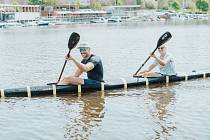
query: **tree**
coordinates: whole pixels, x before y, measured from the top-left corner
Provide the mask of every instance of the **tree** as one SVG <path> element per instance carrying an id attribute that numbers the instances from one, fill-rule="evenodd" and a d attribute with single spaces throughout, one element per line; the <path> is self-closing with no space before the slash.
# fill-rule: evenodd
<path id="1" fill-rule="evenodd" d="M 29 4 L 36 5 L 43 5 L 44 2 L 40 0 L 29 0 Z"/>
<path id="2" fill-rule="evenodd" d="M 136 0 L 136 4 L 139 5 L 143 4 L 142 3 L 142 1 L 140 0 Z"/>
<path id="3" fill-rule="evenodd" d="M 29 2 L 29 4 L 36 5 L 54 5 L 58 3 L 58 0 L 28 0 Z"/>
<path id="4" fill-rule="evenodd" d="M 117 5 L 124 5 L 126 3 L 125 0 L 116 0 Z"/>
<path id="5" fill-rule="evenodd" d="M 199 10 L 204 11 L 208 11 L 209 6 L 207 2 L 204 0 L 197 0 L 196 2 L 196 6 Z"/>
<path id="6" fill-rule="evenodd" d="M 174 9 L 176 11 L 180 10 L 181 6 L 180 8 L 180 5 L 178 1 L 174 1 L 171 5 L 172 9 Z"/>

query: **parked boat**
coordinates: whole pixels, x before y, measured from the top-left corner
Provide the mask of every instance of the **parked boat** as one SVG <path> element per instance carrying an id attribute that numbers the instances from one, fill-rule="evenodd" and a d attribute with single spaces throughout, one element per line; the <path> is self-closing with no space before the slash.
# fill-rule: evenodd
<path id="1" fill-rule="evenodd" d="M 98 84 L 82 85 L 50 85 L 38 86 L 30 87 L 18 88 L 4 89 L 6 90 L 1 89 L 1 97 L 25 97 L 30 96 L 28 97 L 35 96 L 43 96 L 61 94 L 69 94 L 84 93 L 92 91 L 94 91 L 120 89 L 129 87 L 146 86 L 144 85 L 167 83 L 181 81 L 195 79 L 201 78 L 210 77 L 210 73 L 201 73 L 193 72 L 188 75 L 170 76 L 166 76 L 155 78 L 147 78 L 149 79 L 141 78 L 133 78 L 133 77 L 108 81 L 104 83 Z"/>
<path id="2" fill-rule="evenodd" d="M 95 19 L 90 21 L 90 23 L 107 23 L 109 21 L 105 18 L 103 17 L 99 17 L 101 18 Z"/>
<path id="3" fill-rule="evenodd" d="M 109 24 L 110 23 L 122 22 L 122 19 L 118 16 L 114 16 L 108 19 Z"/>
<path id="4" fill-rule="evenodd" d="M 49 24 L 49 22 L 47 21 L 40 21 L 36 24 L 38 24 L 38 26 L 48 26 Z"/>
<path id="5" fill-rule="evenodd" d="M 5 28 L 5 24 L 4 23 L 0 23 L 0 28 Z"/>
<path id="6" fill-rule="evenodd" d="M 33 21 L 34 22 L 27 22 L 22 25 L 22 27 L 37 26 L 38 25 L 37 22 Z"/>
<path id="7" fill-rule="evenodd" d="M 3 23 L 4 25 L 4 27 L 17 27 L 20 26 L 18 27 L 22 26 L 22 24 L 14 20 L 10 20 L 8 21 L 7 21 Z"/>

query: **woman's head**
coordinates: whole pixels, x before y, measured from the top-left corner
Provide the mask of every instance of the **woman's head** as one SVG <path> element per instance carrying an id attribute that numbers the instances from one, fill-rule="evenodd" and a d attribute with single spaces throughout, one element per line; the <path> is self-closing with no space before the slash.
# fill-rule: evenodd
<path id="1" fill-rule="evenodd" d="M 159 48 L 158 46 L 158 50 L 160 54 L 165 54 L 167 50 L 167 49 L 165 45 L 161 45 Z"/>

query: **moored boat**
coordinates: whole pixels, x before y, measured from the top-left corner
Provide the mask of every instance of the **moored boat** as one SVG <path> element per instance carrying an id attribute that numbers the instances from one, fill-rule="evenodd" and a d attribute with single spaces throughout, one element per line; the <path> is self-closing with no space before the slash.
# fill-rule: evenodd
<path id="1" fill-rule="evenodd" d="M 103 17 L 101 17 L 90 21 L 90 23 L 107 23 L 109 21 Z"/>
<path id="2" fill-rule="evenodd" d="M 0 22 L 0 28 L 5 28 L 5 24 Z"/>
<path id="3" fill-rule="evenodd" d="M 38 26 L 48 26 L 49 24 L 49 22 L 47 21 L 40 21 L 36 24 L 38 24 Z"/>
<path id="4" fill-rule="evenodd" d="M 117 16 L 114 16 L 112 17 L 107 20 L 109 24 L 110 23 L 122 22 L 122 19 L 121 18 Z"/>
<path id="5" fill-rule="evenodd" d="M 27 96 L 31 97 L 38 96 L 42 96 L 62 94 L 72 94 L 83 93 L 93 91 L 98 91 L 103 90 L 101 91 L 108 90 L 119 89 L 131 87 L 143 86 L 153 84 L 167 83 L 181 81 L 194 79 L 210 77 L 210 73 L 201 73 L 193 72 L 188 75 L 169 76 L 165 76 L 156 78 L 124 78 L 108 81 L 104 83 L 98 84 L 82 85 L 47 85 L 41 86 L 27 87 L 21 88 L 1 89 L 1 97 L 27 97 Z"/>

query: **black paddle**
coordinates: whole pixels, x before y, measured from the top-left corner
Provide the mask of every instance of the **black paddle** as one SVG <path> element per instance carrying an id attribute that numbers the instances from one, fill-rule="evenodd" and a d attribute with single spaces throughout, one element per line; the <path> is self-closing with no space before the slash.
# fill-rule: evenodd
<path id="1" fill-rule="evenodd" d="M 80 39 L 80 35 L 78 33 L 74 32 L 73 32 L 70 37 L 68 43 L 69 52 L 68 52 L 67 56 L 69 57 L 71 50 L 76 47 L 76 46 Z M 64 64 L 59 77 L 57 83 L 61 81 L 60 80 L 62 76 L 63 72 L 67 62 L 67 60 L 65 60 Z"/>
<path id="2" fill-rule="evenodd" d="M 72 49 L 75 48 L 80 39 L 80 35 L 78 33 L 74 32 L 70 35 L 69 39 L 68 44 L 69 51 L 67 55 L 68 56 L 69 56 Z M 55 83 L 49 83 L 46 85 L 50 85 L 59 83 L 61 78 L 67 62 L 67 60 L 65 60 L 63 67 L 60 74 L 57 82 Z"/>
<path id="3" fill-rule="evenodd" d="M 157 49 L 162 45 L 172 38 L 172 36 L 170 32 L 165 32 L 159 39 L 157 43 L 157 45 L 153 52 L 151 53 L 154 54 Z M 150 59 L 151 55 L 150 55 L 141 66 L 136 72 L 133 77 L 139 77 L 137 76 L 136 76 L 138 72 L 139 72 L 149 59 Z"/>

